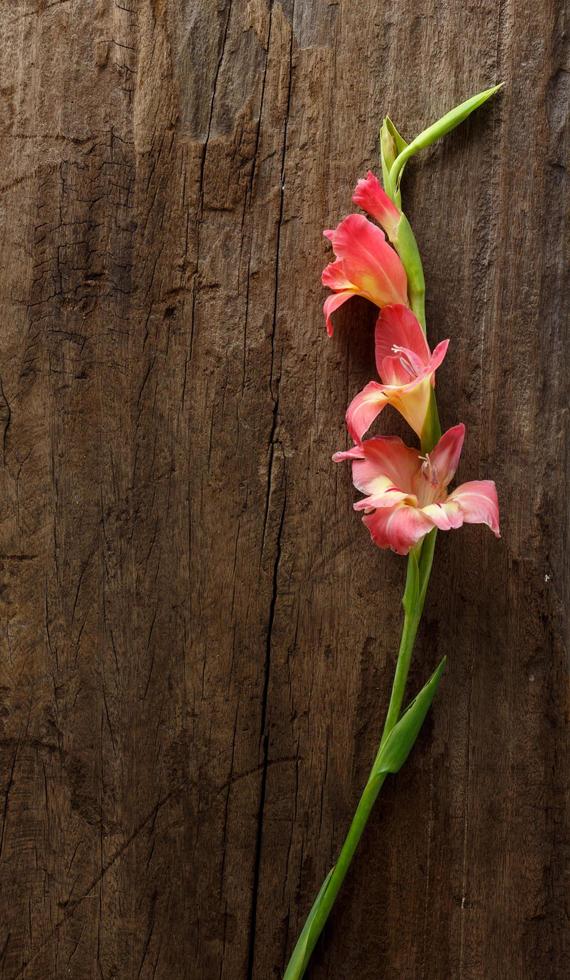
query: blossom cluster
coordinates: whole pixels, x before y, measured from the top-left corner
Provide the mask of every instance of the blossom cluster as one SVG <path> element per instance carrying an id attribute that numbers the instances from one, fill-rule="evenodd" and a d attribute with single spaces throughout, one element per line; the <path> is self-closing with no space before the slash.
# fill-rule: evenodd
<path id="1" fill-rule="evenodd" d="M 371 380 L 349 404 L 345 420 L 354 447 L 334 454 L 334 461 L 351 460 L 354 486 L 366 496 L 354 503 L 377 546 L 405 555 L 433 529 L 448 530 L 460 527 L 464 523 L 484 523 L 499 537 L 499 511 L 495 484 L 488 480 L 468 481 L 449 493 L 448 489 L 457 469 L 466 430 L 462 423 L 446 431 L 433 447 L 426 434 L 433 422 L 433 394 L 436 372 L 446 357 L 449 341 L 444 339 L 431 352 L 423 328 L 410 306 L 408 276 L 397 250 L 399 234 L 407 220 L 371 171 L 357 184 L 352 200 L 379 224 L 360 214 L 352 214 L 342 220 L 335 230 L 323 232 L 332 244 L 336 258 L 322 272 L 323 285 L 333 290 L 323 305 L 328 335 L 333 336 L 332 314 L 354 295 L 363 296 L 380 309 L 375 328 L 375 361 L 380 381 Z M 409 447 L 397 436 L 364 437 L 377 417 L 388 404 L 397 410 L 416 433 L 423 447 L 428 442 L 430 451 Z"/>

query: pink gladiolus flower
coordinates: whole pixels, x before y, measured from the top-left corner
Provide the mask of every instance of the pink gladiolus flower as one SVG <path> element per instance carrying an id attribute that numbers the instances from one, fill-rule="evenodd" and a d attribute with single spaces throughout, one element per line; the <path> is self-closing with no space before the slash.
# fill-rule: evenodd
<path id="1" fill-rule="evenodd" d="M 397 234 L 397 228 L 401 218 L 401 213 L 383 189 L 375 175 L 369 170 L 366 177 L 358 181 L 352 198 L 353 202 L 363 209 L 381 225 L 392 242 L 396 240 Z"/>
<path id="2" fill-rule="evenodd" d="M 375 336 L 376 365 L 382 383 L 369 382 L 350 404 L 346 416 L 348 430 L 354 441 L 360 443 L 363 436 L 377 416 L 387 404 L 391 404 L 401 413 L 417 434 L 421 437 L 429 406 L 431 389 L 435 384 L 435 372 L 445 358 L 449 341 L 444 339 L 431 353 L 424 333 L 414 314 L 404 305 L 386 306 L 381 312 L 376 325 Z"/>
<path id="3" fill-rule="evenodd" d="M 446 432 L 431 453 L 425 457 L 419 456 L 417 450 L 407 447 L 398 437 L 376 437 L 333 457 L 335 462 L 351 458 L 354 486 L 367 496 L 354 504 L 355 510 L 365 512 L 363 519 L 375 543 L 382 548 L 389 548 L 404 556 L 421 538 L 435 527 L 444 530 L 458 528 L 464 523 L 486 523 L 496 536 L 500 537 L 498 501 L 494 482 L 486 480 L 464 483 L 448 495 L 447 488 L 456 471 L 465 435 L 465 425 L 459 424 Z"/>
<path id="4" fill-rule="evenodd" d="M 331 314 L 353 296 L 360 295 L 372 302 L 380 308 L 395 303 L 407 304 L 407 277 L 401 261 L 394 249 L 387 243 L 384 232 L 362 215 L 353 214 L 343 219 L 335 230 L 323 232 L 332 244 L 337 259 L 326 267 L 322 274 L 322 284 L 335 292 L 325 300 L 323 309 L 326 320 L 327 332 L 332 336 L 333 330 Z"/>

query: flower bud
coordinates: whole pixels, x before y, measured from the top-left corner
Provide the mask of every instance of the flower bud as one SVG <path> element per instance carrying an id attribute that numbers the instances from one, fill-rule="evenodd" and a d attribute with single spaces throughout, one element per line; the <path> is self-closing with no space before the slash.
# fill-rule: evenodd
<path id="1" fill-rule="evenodd" d="M 380 133 L 380 151 L 382 167 L 383 182 L 386 192 L 398 207 L 401 208 L 401 196 L 399 190 L 395 195 L 395 190 L 390 181 L 390 171 L 397 157 L 405 148 L 408 145 L 398 132 L 388 116 L 383 121 Z"/>

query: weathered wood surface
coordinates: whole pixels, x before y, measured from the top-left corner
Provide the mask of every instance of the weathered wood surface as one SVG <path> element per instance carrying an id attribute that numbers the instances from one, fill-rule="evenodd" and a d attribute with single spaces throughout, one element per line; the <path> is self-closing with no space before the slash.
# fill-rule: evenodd
<path id="1" fill-rule="evenodd" d="M 0 8 L 1 228 L 0 439 L 0 976 L 15 978 L 277 978 L 321 879 L 334 859 L 374 754 L 397 641 L 404 561 L 373 549 L 353 512 L 349 468 L 332 467 L 330 453 L 344 445 L 343 414 L 349 398 L 372 376 L 371 308 L 355 305 L 330 342 L 323 329 L 319 275 L 330 253 L 320 233 L 349 210 L 352 184 L 375 161 L 378 123 L 387 110 L 408 136 L 468 95 L 502 78 L 505 92 L 464 127 L 407 168 L 404 197 L 426 260 L 430 339 L 453 338 L 438 392 L 444 425 L 465 420 L 469 431 L 460 477 L 495 477 L 502 502 L 503 541 L 476 527 L 441 537 L 412 682 L 419 686 L 444 652 L 450 663 L 432 716 L 408 766 L 386 789 L 309 975 L 315 978 L 519 980 L 567 977 L 567 777 L 568 504 L 566 499 L 569 347 L 563 293 L 568 189 L 562 0 L 461 3 L 406 0 L 397 3 L 236 0 L 4 0 Z"/>

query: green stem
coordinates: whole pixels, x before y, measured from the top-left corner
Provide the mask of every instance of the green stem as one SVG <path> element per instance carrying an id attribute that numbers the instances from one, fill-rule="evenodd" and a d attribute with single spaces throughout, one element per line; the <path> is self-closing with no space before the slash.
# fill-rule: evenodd
<path id="1" fill-rule="evenodd" d="M 405 611 L 401 639 L 387 714 L 380 744 L 380 751 L 388 736 L 399 719 L 407 682 L 413 649 L 421 617 L 421 609 L 419 605 L 419 595 L 415 595 L 416 600 L 411 609 Z M 417 562 L 417 558 L 410 556 L 408 568 L 408 583 L 410 579 L 410 568 L 412 560 Z M 406 591 L 402 602 L 406 602 Z"/>
<path id="2" fill-rule="evenodd" d="M 420 617 L 423 610 L 432 568 L 435 546 L 437 535 L 437 530 L 435 527 L 423 540 L 419 565 L 419 595 Z"/>
<path id="3" fill-rule="evenodd" d="M 312 917 L 310 935 L 305 943 L 304 930 L 300 936 L 284 976 L 284 980 L 300 980 L 304 975 L 314 948 L 327 920 L 347 873 L 381 788 L 386 778 L 386 773 L 378 777 L 368 779 L 355 812 L 336 864 L 331 873 L 324 893 L 319 896 L 308 917 Z"/>
<path id="4" fill-rule="evenodd" d="M 319 894 L 310 913 L 305 927 L 299 938 L 284 976 L 284 980 L 300 980 L 304 975 L 313 950 L 325 924 L 348 871 L 371 812 L 387 775 L 374 776 L 374 765 L 357 807 L 337 862 L 330 873 L 326 886 Z M 378 752 L 379 754 L 387 738 L 399 719 L 407 682 L 413 649 L 422 613 L 432 565 L 435 536 L 433 531 L 409 555 L 406 586 L 403 598 L 404 622 L 388 711 Z M 311 928 L 306 932 L 309 922 Z"/>
<path id="5" fill-rule="evenodd" d="M 429 409 L 427 415 L 421 437 L 421 446 L 423 454 L 431 452 L 441 437 L 441 428 L 434 389 L 432 387 L 431 392 Z"/>

